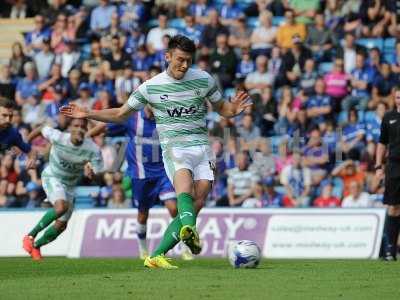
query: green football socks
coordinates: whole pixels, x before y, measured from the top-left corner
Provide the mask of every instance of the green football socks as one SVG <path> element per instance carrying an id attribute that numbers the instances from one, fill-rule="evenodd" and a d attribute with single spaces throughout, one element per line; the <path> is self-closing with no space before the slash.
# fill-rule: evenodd
<path id="1" fill-rule="evenodd" d="M 186 193 L 182 193 L 178 195 L 177 200 L 177 205 L 178 213 L 177 218 L 178 216 L 182 225 L 183 226 L 188 225 L 193 227 L 196 223 L 196 216 L 194 208 L 194 202 L 193 198 L 190 194 Z"/>
<path id="2" fill-rule="evenodd" d="M 44 233 L 43 236 L 33 243 L 35 248 L 40 248 L 40 247 L 49 243 L 56 239 L 61 233 L 63 231 L 58 231 L 54 226 L 50 226 Z"/>
<path id="3" fill-rule="evenodd" d="M 172 221 L 167 228 L 165 232 L 162 240 L 156 250 L 152 253 L 151 257 L 154 257 L 160 255 L 165 254 L 171 249 L 180 241 L 179 234 L 182 225 L 180 221 L 179 216 L 176 216 Z"/>
<path id="4" fill-rule="evenodd" d="M 34 237 L 36 237 L 37 234 L 58 218 L 56 212 L 52 207 L 51 209 L 49 209 L 41 219 L 39 222 L 28 235 Z"/>

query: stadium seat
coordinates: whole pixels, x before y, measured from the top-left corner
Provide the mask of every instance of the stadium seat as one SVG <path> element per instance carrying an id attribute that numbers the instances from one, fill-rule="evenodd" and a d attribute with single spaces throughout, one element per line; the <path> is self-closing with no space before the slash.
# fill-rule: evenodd
<path id="1" fill-rule="evenodd" d="M 342 124 L 346 123 L 348 118 L 347 116 L 347 112 L 345 111 L 341 111 L 337 116 L 337 122 L 338 124 Z"/>
<path id="2" fill-rule="evenodd" d="M 257 17 L 251 17 L 247 18 L 247 25 L 248 27 L 253 29 L 254 28 L 258 26 L 259 25 L 259 21 Z"/>
<path id="3" fill-rule="evenodd" d="M 169 22 L 169 26 L 178 30 L 180 30 L 184 28 L 185 27 L 185 23 L 183 19 L 181 18 L 174 18 L 176 19 L 171 19 Z"/>
<path id="4" fill-rule="evenodd" d="M 362 39 L 358 39 L 356 42 L 358 45 L 363 46 L 369 49 L 373 48 L 377 48 L 381 51 L 383 51 L 383 39 L 379 38 L 366 38 Z"/>
<path id="5" fill-rule="evenodd" d="M 100 187 L 98 186 L 79 186 L 75 188 L 75 193 L 76 197 L 87 197 L 91 195 L 93 193 L 99 192 L 100 191 Z"/>
<path id="6" fill-rule="evenodd" d="M 390 64 L 394 64 L 396 61 L 396 55 L 392 53 L 385 53 L 383 57 L 384 61 Z"/>
<path id="7" fill-rule="evenodd" d="M 323 74 L 327 73 L 331 71 L 333 67 L 333 63 L 331 62 L 323 62 L 325 63 L 320 63 L 318 69 L 319 69 L 319 73 L 322 74 Z"/>
<path id="8" fill-rule="evenodd" d="M 275 26 L 279 26 L 283 23 L 285 22 L 285 17 L 277 16 L 275 17 L 273 17 L 272 20 L 272 25 Z"/>
<path id="9" fill-rule="evenodd" d="M 396 39 L 394 38 L 388 38 L 384 40 L 384 44 L 383 45 L 385 54 L 386 53 L 391 53 L 395 52 L 396 44 Z"/>

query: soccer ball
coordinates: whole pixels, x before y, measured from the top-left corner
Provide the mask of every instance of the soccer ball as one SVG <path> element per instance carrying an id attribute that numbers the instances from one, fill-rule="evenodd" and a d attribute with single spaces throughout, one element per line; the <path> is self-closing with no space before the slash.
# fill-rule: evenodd
<path id="1" fill-rule="evenodd" d="M 252 241 L 248 240 L 240 240 L 242 241 L 233 242 L 229 245 L 228 250 L 228 256 L 230 264 L 235 268 L 256 268 L 261 260 L 261 253 L 260 249 L 256 243 Z"/>

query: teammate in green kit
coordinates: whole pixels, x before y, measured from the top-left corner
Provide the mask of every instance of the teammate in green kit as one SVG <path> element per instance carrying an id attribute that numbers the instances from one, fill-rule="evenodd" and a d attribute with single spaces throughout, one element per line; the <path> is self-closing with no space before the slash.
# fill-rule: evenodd
<path id="1" fill-rule="evenodd" d="M 49 209 L 37 224 L 23 239 L 23 247 L 27 253 L 29 253 L 34 260 L 39 260 L 42 258 L 40 248 L 56 239 L 66 228 L 68 221 L 71 216 L 73 210 L 74 194 L 74 189 L 78 181 L 82 177 L 86 163 L 90 163 L 90 175 L 100 172 L 103 168 L 103 163 L 100 150 L 96 144 L 90 139 L 85 137 L 88 121 L 85 119 L 72 119 L 69 129 L 69 133 L 65 133 L 47 126 L 35 130 L 31 133 L 29 138 L 31 139 L 40 134 L 48 140 L 51 144 L 49 163 L 42 173 L 42 185 L 47 195 L 47 199 L 54 207 Z M 36 239 L 37 235 L 46 228 L 47 229 L 39 239 Z"/>

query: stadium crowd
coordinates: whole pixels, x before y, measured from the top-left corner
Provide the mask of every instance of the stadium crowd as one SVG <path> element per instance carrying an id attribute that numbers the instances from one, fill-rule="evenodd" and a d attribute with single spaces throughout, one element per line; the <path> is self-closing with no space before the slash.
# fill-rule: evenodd
<path id="1" fill-rule="evenodd" d="M 67 129 L 68 121 L 59 112 L 59 107 L 73 101 L 92 109 L 116 107 L 124 103 L 139 84 L 148 78 L 151 70 L 165 70 L 164 56 L 166 43 L 171 36 L 179 33 L 194 39 L 198 49 L 193 66 L 205 70 L 214 75 L 227 100 L 238 90 L 245 89 L 251 96 L 254 106 L 233 120 L 224 119 L 208 108 L 207 120 L 212 148 L 217 158 L 216 179 L 208 206 L 281 207 L 368 207 L 381 205 L 383 190 L 382 182 L 374 176 L 374 159 L 383 114 L 394 107 L 393 91 L 400 78 L 400 43 L 398 39 L 400 1 L 380 0 L 321 1 L 317 0 L 176 0 L 141 1 L 137 0 L 52 0 L 46 1 L 8 0 L 9 7 L 1 12 L 4 18 L 34 18 L 34 30 L 24 33 L 24 43 L 14 42 L 10 59 L 1 65 L 0 80 L 0 96 L 16 101 L 13 124 L 26 139 L 31 130 L 47 121 L 60 129 Z M 40 136 L 31 142 L 42 155 L 35 169 L 25 169 L 26 155 L 15 152 L 2 153 L 0 164 L 0 207 L 45 207 L 40 174 L 47 161 L 49 144 Z M 101 149 L 106 169 L 102 181 L 94 182 L 84 178 L 80 185 L 100 185 L 99 191 L 91 196 L 94 207 L 131 207 L 131 187 L 124 173 L 125 164 L 116 168 L 115 163 L 123 153 L 124 137 L 109 137 L 102 134 L 93 138 Z"/>

